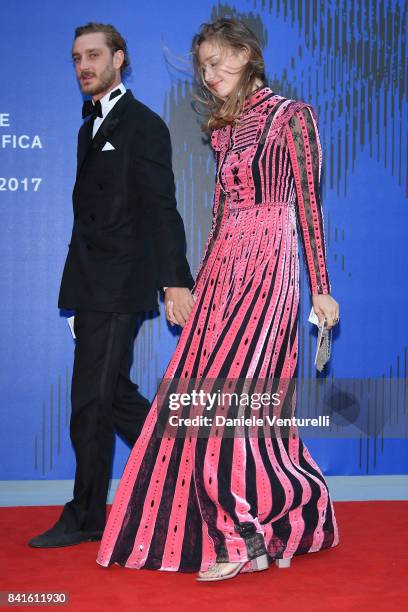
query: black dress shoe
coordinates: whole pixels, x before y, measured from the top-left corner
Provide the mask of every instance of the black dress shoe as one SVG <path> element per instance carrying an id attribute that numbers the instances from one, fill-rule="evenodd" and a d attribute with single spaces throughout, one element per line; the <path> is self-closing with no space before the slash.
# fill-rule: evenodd
<path id="1" fill-rule="evenodd" d="M 85 531 L 81 530 L 73 531 L 67 531 L 67 528 L 65 524 L 61 522 L 57 522 L 52 528 L 37 536 L 28 541 L 28 545 L 37 548 L 43 548 L 62 547 L 75 545 L 89 541 L 99 541 L 102 537 L 102 531 Z"/>

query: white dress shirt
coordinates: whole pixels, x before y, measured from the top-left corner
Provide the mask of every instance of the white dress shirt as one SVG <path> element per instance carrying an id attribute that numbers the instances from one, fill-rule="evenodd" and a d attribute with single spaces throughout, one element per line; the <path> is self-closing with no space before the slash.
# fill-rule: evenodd
<path id="1" fill-rule="evenodd" d="M 114 106 L 122 96 L 126 93 L 126 89 L 121 81 L 121 83 L 118 86 L 109 91 L 104 97 L 100 99 L 102 110 L 102 117 L 97 116 L 94 121 L 93 128 L 93 133 L 92 137 L 94 137 L 105 118 L 107 114 L 111 111 Z M 122 92 L 111 100 L 109 98 L 112 92 L 117 90 L 118 89 Z"/>

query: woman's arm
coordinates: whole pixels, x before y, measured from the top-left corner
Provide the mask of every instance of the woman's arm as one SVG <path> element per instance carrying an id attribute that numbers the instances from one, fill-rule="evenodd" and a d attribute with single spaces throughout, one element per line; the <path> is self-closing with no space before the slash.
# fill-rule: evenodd
<path id="1" fill-rule="evenodd" d="M 320 182 L 322 159 L 322 151 L 314 112 L 311 107 L 306 105 L 297 110 L 288 122 L 286 129 L 286 134 L 297 193 L 297 204 L 296 211 L 307 269 L 311 294 L 329 294 L 331 290 L 326 261 L 326 252 L 322 208 L 320 198 Z"/>

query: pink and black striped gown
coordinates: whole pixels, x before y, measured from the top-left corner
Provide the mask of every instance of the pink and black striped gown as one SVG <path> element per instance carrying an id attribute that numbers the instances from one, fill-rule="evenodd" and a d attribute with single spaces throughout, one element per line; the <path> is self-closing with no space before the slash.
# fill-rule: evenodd
<path id="1" fill-rule="evenodd" d="M 212 145 L 216 153 L 217 170 L 212 225 L 193 291 L 198 297 L 163 379 L 292 379 L 297 364 L 299 283 L 298 230 L 303 245 L 311 294 L 330 292 L 319 189 L 322 155 L 315 112 L 311 105 L 279 96 L 264 86 L 247 98 L 240 124 L 212 131 Z M 252 559 L 266 551 L 271 559 L 290 557 L 335 546 L 338 542 L 338 531 L 333 507 L 323 475 L 293 426 L 287 436 L 250 435 L 226 438 L 222 435 L 173 437 L 157 435 L 157 394 L 142 432 L 131 453 L 120 482 L 104 532 L 97 559 L 100 565 L 120 564 L 127 567 L 177 571 L 205 570 L 217 560 L 234 562 Z M 293 415 L 295 391 L 288 402 Z"/>

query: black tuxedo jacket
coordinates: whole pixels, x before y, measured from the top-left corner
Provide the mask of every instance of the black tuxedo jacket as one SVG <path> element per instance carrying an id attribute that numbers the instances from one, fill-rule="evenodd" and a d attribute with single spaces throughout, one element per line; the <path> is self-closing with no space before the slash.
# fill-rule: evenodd
<path id="1" fill-rule="evenodd" d="M 172 169 L 170 136 L 167 126 L 159 116 L 132 96 L 128 89 L 108 114 L 92 140 L 93 120 L 86 121 L 79 130 L 78 145 L 77 175 L 73 193 L 74 225 L 62 279 L 58 305 L 64 309 L 81 309 L 111 312 L 135 312 L 154 309 L 158 304 L 158 288 L 167 286 L 191 288 L 194 284 L 185 254 L 185 235 L 183 223 L 176 206 L 174 177 Z M 114 146 L 113 150 L 101 151 L 107 142 Z"/>

